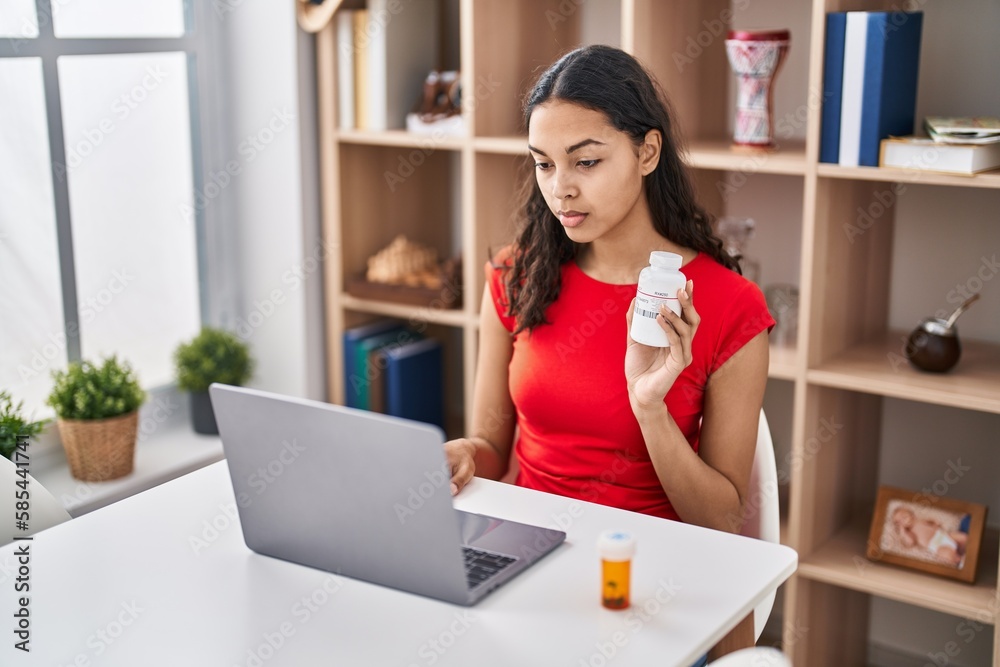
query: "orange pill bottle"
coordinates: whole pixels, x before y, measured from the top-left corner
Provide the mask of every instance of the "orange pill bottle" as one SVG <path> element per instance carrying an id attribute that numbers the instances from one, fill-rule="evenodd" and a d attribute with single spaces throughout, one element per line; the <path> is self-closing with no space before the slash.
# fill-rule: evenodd
<path id="1" fill-rule="evenodd" d="M 610 530 L 602 533 L 599 537 L 597 545 L 602 564 L 601 581 L 601 601 L 603 606 L 609 609 L 621 610 L 630 607 L 630 594 L 631 562 L 635 553 L 636 541 L 633 535 L 627 532 L 618 530 Z"/>

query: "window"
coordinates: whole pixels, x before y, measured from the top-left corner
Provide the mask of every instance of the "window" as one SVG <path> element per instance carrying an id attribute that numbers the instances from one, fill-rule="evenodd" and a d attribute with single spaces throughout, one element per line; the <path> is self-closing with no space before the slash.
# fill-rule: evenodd
<path id="1" fill-rule="evenodd" d="M 0 388 L 9 389 L 35 418 L 52 413 L 43 403 L 51 387 L 51 371 L 81 358 L 96 360 L 113 353 L 130 362 L 147 389 L 172 382 L 172 351 L 179 342 L 196 334 L 203 321 L 207 321 L 205 227 L 210 208 L 194 204 L 204 158 L 201 145 L 204 91 L 207 51 L 204 30 L 198 31 L 194 7 L 208 20 L 207 3 L 169 0 L 0 0 Z"/>

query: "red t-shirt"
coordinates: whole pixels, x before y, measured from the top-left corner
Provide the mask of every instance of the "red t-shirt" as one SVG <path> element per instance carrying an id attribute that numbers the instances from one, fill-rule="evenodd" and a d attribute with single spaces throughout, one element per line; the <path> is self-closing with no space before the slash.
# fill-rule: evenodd
<path id="1" fill-rule="evenodd" d="M 515 335 L 509 373 L 509 388 L 516 410 L 519 432 L 514 451 L 520 468 L 516 483 L 525 487 L 661 517 L 679 520 L 657 477 L 638 424 L 630 406 L 624 372 L 627 328 L 626 313 L 638 285 L 613 285 L 592 279 L 571 260 L 561 268 L 562 284 L 558 299 L 545 312 L 550 323 Z M 696 453 L 707 377 L 757 334 L 775 325 L 759 287 L 701 252 L 680 270 L 694 282 L 694 303 L 702 319 L 692 344 L 692 362 L 679 376 L 665 398 L 668 410 Z M 503 269 L 486 264 L 487 281 L 502 324 L 513 332 L 514 318 L 507 316 Z M 494 263 L 504 263 L 509 253 L 503 250 Z"/>

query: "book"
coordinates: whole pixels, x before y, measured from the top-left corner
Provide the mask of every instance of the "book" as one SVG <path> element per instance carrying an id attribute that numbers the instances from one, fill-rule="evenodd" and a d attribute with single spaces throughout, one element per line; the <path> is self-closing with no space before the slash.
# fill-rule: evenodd
<path id="1" fill-rule="evenodd" d="M 368 409 L 373 412 L 386 413 L 385 392 L 385 382 L 383 377 L 379 373 L 380 369 L 384 369 L 386 365 L 382 347 L 371 351 L 368 355 L 368 368 L 372 369 L 376 375 L 368 385 Z"/>
<path id="2" fill-rule="evenodd" d="M 983 144 L 1000 142 L 1000 118 L 984 117 L 944 117 L 928 116 L 924 122 L 925 128 L 931 138 L 938 142 L 960 144 Z"/>
<path id="3" fill-rule="evenodd" d="M 843 76 L 841 103 L 838 163 L 845 166 L 859 166 L 859 155 L 867 40 L 868 12 L 847 12 L 846 19 Z"/>
<path id="4" fill-rule="evenodd" d="M 820 162 L 839 163 L 840 125 L 844 64 L 846 27 L 846 12 L 827 13 L 824 55 L 823 88 L 821 121 Z"/>
<path id="5" fill-rule="evenodd" d="M 385 392 L 386 412 L 391 415 L 411 419 L 444 427 L 443 357 L 441 343 L 429 338 L 414 343 L 385 349 L 383 353 L 386 362 L 385 379 Z"/>
<path id="6" fill-rule="evenodd" d="M 373 385 L 385 381 L 384 375 L 385 371 L 384 365 L 377 363 L 381 358 L 377 353 L 400 347 L 421 339 L 420 335 L 404 327 L 398 327 L 388 331 L 361 339 L 356 345 L 355 375 L 347 378 L 347 391 L 354 393 L 357 409 L 371 410 L 371 393 Z"/>
<path id="7" fill-rule="evenodd" d="M 980 172 L 1000 168 L 1000 143 L 979 145 L 969 144 L 942 144 L 930 138 L 911 136 L 885 139 L 881 143 L 879 166 L 957 174 L 971 175 Z"/>
<path id="8" fill-rule="evenodd" d="M 901 136 L 913 133 L 923 12 L 846 12 L 841 97 L 838 163 L 845 166 L 878 166 L 881 140 L 891 136 Z"/>
<path id="9" fill-rule="evenodd" d="M 379 320 L 364 325 L 345 330 L 342 337 L 343 343 L 343 369 L 345 384 L 346 404 L 350 407 L 358 407 L 359 394 L 356 388 L 357 382 L 352 385 L 352 378 L 359 378 L 357 361 L 359 344 L 362 340 L 375 335 L 382 334 L 388 331 L 402 329 L 401 323 L 394 320 Z"/>
<path id="10" fill-rule="evenodd" d="M 340 129 L 355 129 L 355 69 L 354 10 L 341 10 L 336 15 L 337 63 L 337 88 L 339 125 Z"/>
<path id="11" fill-rule="evenodd" d="M 860 165 L 874 167 L 879 164 L 880 141 L 888 137 L 913 134 L 917 91 L 920 48 L 923 20 L 923 12 L 869 12 L 868 19 L 862 113 L 858 152 Z"/>
<path id="12" fill-rule="evenodd" d="M 365 105 L 365 116 L 361 126 L 372 131 L 405 128 L 407 114 L 418 100 L 422 99 L 424 80 L 428 72 L 436 69 L 439 44 L 439 0 L 409 0 L 399 8 L 399 0 L 368 0 L 368 14 L 379 21 L 367 29 L 362 47 L 365 52 L 366 68 L 366 80 L 363 85 L 368 96 Z"/>
<path id="13" fill-rule="evenodd" d="M 367 9 L 353 11 L 354 85 L 354 126 L 358 129 L 368 129 L 369 103 L 368 96 L 370 40 L 366 33 L 369 23 L 369 13 Z"/>

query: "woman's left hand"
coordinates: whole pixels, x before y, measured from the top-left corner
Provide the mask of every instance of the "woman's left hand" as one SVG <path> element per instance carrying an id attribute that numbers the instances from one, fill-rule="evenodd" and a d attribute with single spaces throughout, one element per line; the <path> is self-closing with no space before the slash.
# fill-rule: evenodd
<path id="1" fill-rule="evenodd" d="M 667 392 L 680 374 L 692 361 L 691 344 L 701 319 L 693 305 L 693 281 L 688 280 L 685 290 L 678 290 L 678 297 L 681 308 L 681 316 L 677 315 L 665 306 L 661 306 L 657 322 L 666 333 L 670 344 L 667 348 L 652 347 L 634 341 L 629 334 L 625 360 L 625 372 L 630 399 L 634 410 L 662 405 Z M 633 299 L 627 314 L 627 326 L 630 333 L 635 304 Z"/>

